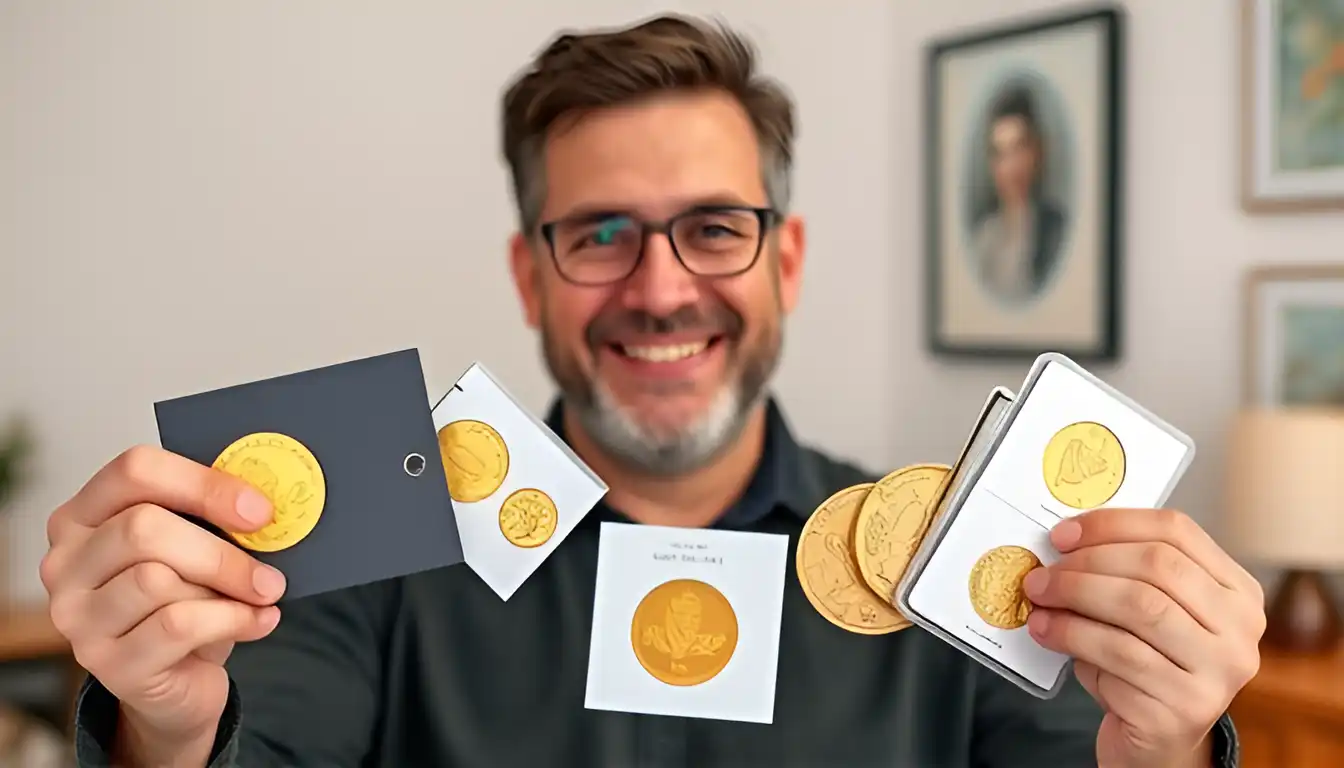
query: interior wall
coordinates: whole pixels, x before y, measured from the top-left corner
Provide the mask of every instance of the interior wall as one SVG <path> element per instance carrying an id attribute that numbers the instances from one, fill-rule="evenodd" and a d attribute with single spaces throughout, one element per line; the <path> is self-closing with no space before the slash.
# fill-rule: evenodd
<path id="1" fill-rule="evenodd" d="M 130 443 L 156 441 L 153 401 L 409 346 L 420 347 L 432 396 L 480 358 L 532 407 L 543 408 L 552 391 L 510 286 L 504 256 L 512 215 L 497 145 L 497 102 L 503 82 L 559 27 L 622 22 L 661 8 L 716 13 L 754 34 L 769 70 L 794 90 L 800 115 L 796 208 L 807 215 L 809 250 L 802 306 L 790 322 L 778 391 L 800 435 L 880 471 L 919 461 L 951 461 L 990 387 L 1019 384 L 1028 363 L 946 362 L 925 353 L 922 323 L 922 49 L 929 37 L 1060 5 L 1042 0 L 822 4 L 797 0 L 652 3 L 610 0 L 552 3 L 319 2 L 192 4 L 136 0 L 99 4 L 31 0 L 0 5 L 0 329 L 0 407 L 29 416 L 40 440 L 35 481 L 21 497 L 11 526 L 12 580 L 20 596 L 41 596 L 35 569 L 46 546 L 43 521 L 94 470 Z M 1228 0 L 1133 0 L 1128 6 L 1124 359 L 1095 371 L 1195 437 L 1199 456 L 1172 501 L 1218 531 L 1223 432 L 1239 401 L 1241 354 L 1239 281 L 1246 267 L 1269 263 L 1340 261 L 1344 221 L 1339 215 L 1249 217 L 1237 205 L 1239 4 Z"/>

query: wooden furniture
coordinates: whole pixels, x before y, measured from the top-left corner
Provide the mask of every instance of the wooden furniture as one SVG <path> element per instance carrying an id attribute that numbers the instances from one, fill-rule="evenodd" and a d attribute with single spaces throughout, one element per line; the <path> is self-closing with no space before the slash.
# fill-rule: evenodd
<path id="1" fill-rule="evenodd" d="M 0 663 L 33 659 L 66 656 L 70 654 L 70 647 L 65 639 L 52 624 L 46 604 L 35 604 L 0 608 Z"/>
<path id="2" fill-rule="evenodd" d="M 1344 644 L 1332 652 L 1311 655 L 1293 654 L 1263 649 L 1260 673 L 1233 701 L 1231 712 L 1242 743 L 1243 768 L 1338 768 L 1344 765 L 1344 649 Z"/>
<path id="3" fill-rule="evenodd" d="M 29 604 L 0 606 L 0 675 L 23 675 L 36 672 L 49 681 L 56 674 L 66 689 L 64 707 L 65 712 L 49 714 L 52 719 L 59 717 L 68 730 L 73 724 L 75 698 L 86 674 L 75 661 L 69 644 L 53 625 L 45 602 Z"/>

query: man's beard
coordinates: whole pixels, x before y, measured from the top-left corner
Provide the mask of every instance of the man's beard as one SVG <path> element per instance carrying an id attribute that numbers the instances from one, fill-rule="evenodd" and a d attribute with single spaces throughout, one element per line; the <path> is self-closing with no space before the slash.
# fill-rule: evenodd
<path id="1" fill-rule="evenodd" d="M 733 352 L 747 357 L 729 360 L 729 369 L 737 368 L 737 373 L 713 398 L 708 409 L 690 422 L 677 428 L 642 424 L 601 380 L 590 380 L 565 360 L 543 323 L 541 339 L 546 364 L 558 386 L 565 408 L 572 413 L 589 436 L 615 460 L 635 470 L 658 476 L 670 476 L 701 468 L 716 459 L 740 436 L 753 410 L 764 399 L 768 383 L 778 364 L 781 331 L 779 327 L 755 349 L 735 348 Z M 670 331 L 686 327 L 674 318 L 656 318 L 638 313 L 625 313 L 625 322 L 638 322 L 642 327 Z M 589 333 L 589 347 L 596 354 L 604 339 L 596 323 Z M 717 343 L 726 345 L 740 343 L 740 333 L 727 333 Z M 732 328 L 742 328 L 738 318 Z"/>

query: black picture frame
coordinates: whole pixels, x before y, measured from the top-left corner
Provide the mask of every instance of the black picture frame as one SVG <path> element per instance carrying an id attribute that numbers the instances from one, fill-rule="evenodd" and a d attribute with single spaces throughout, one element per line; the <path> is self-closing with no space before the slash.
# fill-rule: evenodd
<path id="1" fill-rule="evenodd" d="M 1114 361 L 1122 355 L 1122 311 L 1125 16 L 1122 8 L 1108 3 L 1022 19 L 934 40 L 925 49 L 924 183 L 927 348 L 937 357 L 1017 360 L 1053 350 L 1082 362 Z M 1000 146 L 1011 146 L 1011 131 L 991 118 L 997 104 L 1011 119 L 1014 105 L 1030 104 L 1027 121 L 1041 138 L 1029 185 L 1032 215 L 1009 216 L 1000 198 L 1023 200 L 1021 170 L 1014 181 L 1011 163 L 998 163 L 1008 181 L 997 183 L 990 167 L 991 122 L 997 122 Z M 998 158 L 1024 157 L 1007 149 Z M 1036 236 L 1004 235 L 1024 231 L 1043 233 Z M 1008 222 L 1036 221 L 1026 229 Z M 956 120 L 960 114 L 977 114 L 974 120 Z M 1056 202 L 1060 189 L 1071 197 Z"/>

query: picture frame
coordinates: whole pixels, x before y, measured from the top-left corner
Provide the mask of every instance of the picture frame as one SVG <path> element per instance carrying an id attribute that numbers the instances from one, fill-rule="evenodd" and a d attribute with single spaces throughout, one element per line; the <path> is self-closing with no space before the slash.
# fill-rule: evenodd
<path id="1" fill-rule="evenodd" d="M 1270 408 L 1297 407 L 1344 407 L 1344 265 L 1315 264 L 1263 267 L 1248 272 L 1244 286 L 1244 401 L 1247 406 Z"/>
<path id="2" fill-rule="evenodd" d="M 1344 209 L 1344 9 L 1337 3 L 1320 0 L 1241 0 L 1242 123 L 1241 128 L 1241 204 L 1247 213 L 1306 212 Z"/>
<path id="3" fill-rule="evenodd" d="M 1123 76 L 1125 42 L 1123 9 L 1106 4 L 974 30 L 930 42 L 926 52 L 925 189 L 926 340 L 931 353 L 940 357 L 1032 359 L 1044 352 L 1058 352 L 1083 362 L 1116 360 L 1121 354 L 1122 183 L 1125 107 Z"/>

